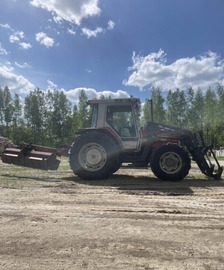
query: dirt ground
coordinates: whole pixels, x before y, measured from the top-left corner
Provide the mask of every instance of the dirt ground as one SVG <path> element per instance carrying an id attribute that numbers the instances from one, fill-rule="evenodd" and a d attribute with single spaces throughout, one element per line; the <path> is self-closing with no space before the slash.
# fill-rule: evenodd
<path id="1" fill-rule="evenodd" d="M 205 178 L 195 166 L 185 180 L 176 183 L 160 181 L 154 177 L 150 170 L 146 168 L 142 169 L 122 168 L 113 176 L 105 181 L 84 182 L 75 177 L 66 165 L 57 172 L 42 172 L 0 163 L 0 269 L 55 269 L 130 269 L 187 270 L 224 270 L 224 182 Z"/>

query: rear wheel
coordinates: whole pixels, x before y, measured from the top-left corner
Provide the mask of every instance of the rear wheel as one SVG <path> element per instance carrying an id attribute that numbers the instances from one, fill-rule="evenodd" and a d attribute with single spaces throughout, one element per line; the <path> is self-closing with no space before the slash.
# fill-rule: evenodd
<path id="1" fill-rule="evenodd" d="M 69 154 L 69 158 L 70 166 L 74 173 L 82 179 L 95 180 L 100 179 L 104 179 L 111 175 L 114 171 L 114 164 L 116 164 L 118 159 L 118 153 L 116 145 L 112 139 L 106 135 L 99 132 L 91 132 L 80 136 L 76 139 L 71 148 Z"/>
<path id="2" fill-rule="evenodd" d="M 150 161 L 151 168 L 153 172 L 158 178 L 162 180 L 177 181 L 182 179 L 188 174 L 191 167 L 190 163 L 191 161 L 187 152 L 181 147 L 175 144 L 167 144 L 159 147 L 154 151 L 151 157 L 151 163 Z"/>

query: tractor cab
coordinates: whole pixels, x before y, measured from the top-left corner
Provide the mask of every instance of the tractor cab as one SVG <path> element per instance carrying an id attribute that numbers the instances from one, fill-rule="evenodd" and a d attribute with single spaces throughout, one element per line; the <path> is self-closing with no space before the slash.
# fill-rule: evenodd
<path id="1" fill-rule="evenodd" d="M 91 100 L 87 102 L 92 108 L 92 115 L 91 128 L 100 129 L 106 129 L 111 135 L 116 137 L 121 143 L 124 150 L 138 150 L 140 146 L 140 137 L 136 109 L 138 100 L 134 98 L 129 98 L 125 99 L 119 99 L 97 100 Z"/>

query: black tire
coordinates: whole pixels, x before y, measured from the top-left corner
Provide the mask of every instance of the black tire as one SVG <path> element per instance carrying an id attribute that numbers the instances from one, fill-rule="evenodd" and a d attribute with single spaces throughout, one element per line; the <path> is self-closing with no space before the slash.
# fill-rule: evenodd
<path id="1" fill-rule="evenodd" d="M 151 163 L 150 161 L 151 168 L 153 172 L 158 178 L 162 180 L 175 181 L 181 180 L 188 174 L 191 167 L 191 161 L 187 152 L 181 147 L 176 144 L 166 144 L 157 148 L 153 153 L 151 157 Z"/>
<path id="2" fill-rule="evenodd" d="M 116 162 L 115 160 L 113 167 L 112 165 L 111 174 L 112 174 L 119 170 L 122 164 L 118 159 Z"/>
<path id="3" fill-rule="evenodd" d="M 114 166 L 118 161 L 118 153 L 116 145 L 112 139 L 108 136 L 99 132 L 94 131 L 79 136 L 75 141 L 71 147 L 69 154 L 69 160 L 70 166 L 74 173 L 84 180 L 99 180 L 108 178 L 114 171 Z"/>

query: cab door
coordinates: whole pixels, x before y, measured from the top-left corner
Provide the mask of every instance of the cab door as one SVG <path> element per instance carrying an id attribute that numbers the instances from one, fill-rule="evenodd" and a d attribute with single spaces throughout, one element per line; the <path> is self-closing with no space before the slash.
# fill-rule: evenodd
<path id="1" fill-rule="evenodd" d="M 134 114 L 133 107 L 129 104 L 123 104 L 119 105 L 115 104 L 117 105 L 109 105 L 107 106 L 106 115 L 106 122 L 109 127 L 112 128 L 115 133 L 119 136 L 122 143 L 124 149 L 127 150 L 138 150 L 139 146 L 139 131 L 137 127 L 136 118 Z"/>

